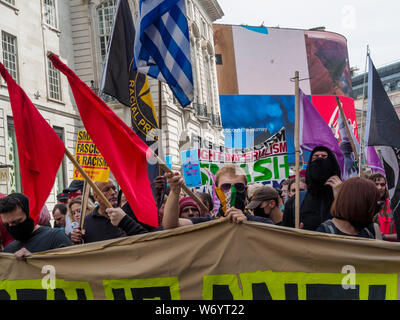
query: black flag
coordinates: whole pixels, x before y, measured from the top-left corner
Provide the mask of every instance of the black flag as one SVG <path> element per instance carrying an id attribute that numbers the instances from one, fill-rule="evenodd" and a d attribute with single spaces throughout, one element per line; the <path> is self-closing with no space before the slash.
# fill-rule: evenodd
<path id="1" fill-rule="evenodd" d="M 135 29 L 129 5 L 127 0 L 119 0 L 117 4 L 113 28 L 108 47 L 107 57 L 105 63 L 101 85 L 101 91 L 114 97 L 122 104 L 128 106 L 131 110 L 131 123 L 132 128 L 145 143 L 155 151 L 157 144 L 159 132 L 158 130 L 159 126 L 151 94 L 148 80 L 146 75 L 137 72 L 133 69 Z M 152 183 L 159 172 L 157 163 L 154 165 L 148 164 L 148 172 L 149 178 Z"/>
<path id="2" fill-rule="evenodd" d="M 398 241 L 400 241 L 400 182 L 399 178 L 400 168 L 400 121 L 396 112 L 385 90 L 378 73 L 370 57 L 369 58 L 368 91 L 368 106 L 365 136 L 365 146 L 376 146 L 380 148 L 388 186 L 392 211 L 394 216 L 395 226 L 398 237 Z"/>

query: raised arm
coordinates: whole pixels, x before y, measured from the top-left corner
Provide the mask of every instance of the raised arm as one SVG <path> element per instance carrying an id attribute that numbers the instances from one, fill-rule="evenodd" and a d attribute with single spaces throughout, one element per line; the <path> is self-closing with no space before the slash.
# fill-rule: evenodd
<path id="1" fill-rule="evenodd" d="M 167 200 L 165 204 L 164 213 L 162 224 L 164 230 L 192 224 L 191 220 L 187 219 L 183 219 L 179 218 L 179 197 L 184 180 L 177 171 L 173 173 L 166 173 L 165 176 L 170 187 L 170 193 Z"/>

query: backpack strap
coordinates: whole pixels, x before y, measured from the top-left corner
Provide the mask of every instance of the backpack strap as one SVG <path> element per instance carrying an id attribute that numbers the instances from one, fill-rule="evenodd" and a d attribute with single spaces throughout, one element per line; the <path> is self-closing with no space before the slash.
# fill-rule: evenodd
<path id="1" fill-rule="evenodd" d="M 333 222 L 330 220 L 328 220 L 321 224 L 323 227 L 325 231 L 325 233 L 334 234 L 336 234 L 336 230 L 333 226 Z"/>

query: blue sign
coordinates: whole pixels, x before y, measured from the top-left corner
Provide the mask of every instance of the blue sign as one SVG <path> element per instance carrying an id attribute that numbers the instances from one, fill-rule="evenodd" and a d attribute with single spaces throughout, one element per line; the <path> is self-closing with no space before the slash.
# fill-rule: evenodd
<path id="1" fill-rule="evenodd" d="M 188 150 L 181 152 L 182 164 L 185 182 L 186 185 L 191 188 L 194 187 L 198 187 L 202 185 L 200 165 L 198 154 L 198 149 L 194 150 Z"/>

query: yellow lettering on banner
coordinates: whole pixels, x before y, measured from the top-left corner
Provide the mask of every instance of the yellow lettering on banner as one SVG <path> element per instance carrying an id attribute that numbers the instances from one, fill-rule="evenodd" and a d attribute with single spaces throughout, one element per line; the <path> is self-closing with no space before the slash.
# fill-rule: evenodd
<path id="1" fill-rule="evenodd" d="M 264 271 L 264 272 L 259 271 L 254 273 L 249 273 L 218 275 L 207 275 L 203 277 L 203 289 L 202 296 L 204 300 L 224 299 L 245 300 L 265 299 L 280 300 L 292 299 L 297 300 L 322 299 L 333 299 L 337 300 L 344 299 L 369 300 L 374 299 L 397 300 L 398 274 L 388 274 L 356 273 L 354 287 L 346 289 L 342 286 L 343 280 L 346 274 L 340 273 L 301 273 Z M 241 287 L 238 284 L 240 279 Z"/>
<path id="2" fill-rule="evenodd" d="M 132 279 L 125 279 L 103 280 L 103 285 L 105 292 L 106 300 L 180 300 L 179 282 L 177 277 L 166 277 L 164 278 Z"/>
<path id="3" fill-rule="evenodd" d="M 33 280 L 6 280 L 0 281 L 0 300 L 75 300 L 94 300 L 92 291 L 88 282 L 70 281 L 65 281 L 61 279 L 55 279 L 55 289 L 44 289 L 42 285 L 42 279 L 37 279 Z"/>

